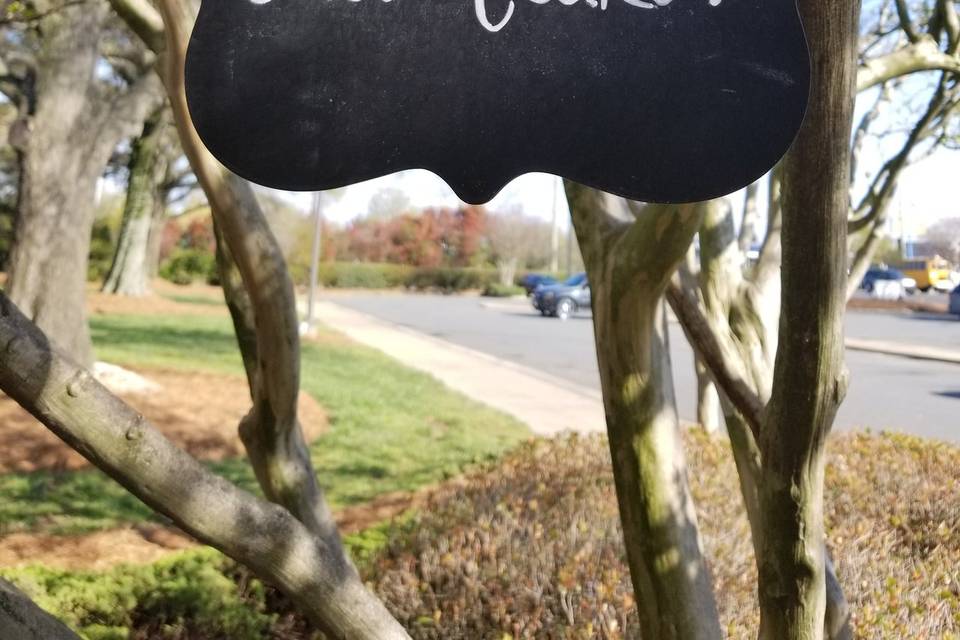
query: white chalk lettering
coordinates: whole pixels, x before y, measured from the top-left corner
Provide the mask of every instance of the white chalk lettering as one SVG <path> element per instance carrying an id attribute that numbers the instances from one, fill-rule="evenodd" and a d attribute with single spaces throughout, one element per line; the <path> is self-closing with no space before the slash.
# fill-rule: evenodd
<path id="1" fill-rule="evenodd" d="M 496 33 L 502 30 L 510 22 L 514 15 L 516 7 L 515 0 L 509 0 L 503 17 L 496 23 L 491 22 L 487 7 L 487 0 L 474 0 L 475 13 L 478 21 L 483 28 L 492 33 Z M 628 5 L 643 9 L 655 9 L 670 5 L 674 0 L 622 0 Z M 610 0 L 583 0 L 589 8 L 598 8 L 602 11 L 606 11 Z M 573 6 L 581 0 L 555 0 L 565 6 Z M 718 7 L 724 0 L 707 0 L 710 7 Z M 527 0 L 538 5 L 545 5 L 553 0 Z M 267 4 L 273 0 L 248 0 L 257 5 Z M 363 0 L 348 0 L 357 4 Z M 381 0 L 386 4 L 393 0 Z"/>

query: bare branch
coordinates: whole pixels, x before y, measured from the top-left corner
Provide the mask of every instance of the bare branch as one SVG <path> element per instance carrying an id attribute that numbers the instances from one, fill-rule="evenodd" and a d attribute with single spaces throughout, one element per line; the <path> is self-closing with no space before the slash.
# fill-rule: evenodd
<path id="1" fill-rule="evenodd" d="M 0 360 L 0 388 L 73 448 L 155 510 L 171 518 L 183 530 L 247 566 L 288 595 L 315 624 L 335 638 L 404 639 L 408 637 L 377 600 L 368 593 L 340 551 L 316 536 L 284 508 L 258 499 L 217 476 L 175 446 L 138 413 L 115 396 L 50 343 L 44 335 L 4 295 L 0 293 L 0 342 L 5 356 Z"/>
<path id="2" fill-rule="evenodd" d="M 0 638 L 23 640 L 81 640 L 78 636 L 64 624 L 39 607 L 13 585 L 0 578 Z"/>
<path id="3" fill-rule="evenodd" d="M 909 42 L 914 43 L 919 42 L 920 35 L 917 31 L 910 16 L 908 7 L 905 0 L 895 0 L 896 8 L 901 27 Z"/>
<path id="4" fill-rule="evenodd" d="M 935 40 L 926 36 L 907 46 L 865 62 L 860 68 L 857 75 L 857 90 L 862 91 L 899 77 L 905 76 L 917 72 L 939 70 L 956 74 L 960 72 L 960 58 L 941 51 Z"/>
<path id="5" fill-rule="evenodd" d="M 667 299 L 698 355 L 708 367 L 718 386 L 744 417 L 755 437 L 758 436 L 764 410 L 764 404 L 748 380 L 748 376 L 740 369 L 741 359 L 730 355 L 731 348 L 724 345 L 725 341 L 722 337 L 722 331 L 716 328 L 710 321 L 691 292 L 686 291 L 676 276 L 668 286 L 666 292 Z"/>

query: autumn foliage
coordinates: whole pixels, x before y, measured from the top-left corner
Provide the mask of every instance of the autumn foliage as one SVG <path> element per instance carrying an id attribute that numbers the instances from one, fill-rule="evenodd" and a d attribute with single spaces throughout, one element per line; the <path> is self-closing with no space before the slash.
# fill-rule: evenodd
<path id="1" fill-rule="evenodd" d="M 482 206 L 465 206 L 458 209 L 444 208 L 428 208 L 417 214 L 408 213 L 388 218 L 367 217 L 356 220 L 340 231 L 332 230 L 333 255 L 325 255 L 326 262 L 334 260 L 402 264 L 418 267 L 468 267 L 483 262 L 483 236 L 486 228 L 488 214 Z"/>

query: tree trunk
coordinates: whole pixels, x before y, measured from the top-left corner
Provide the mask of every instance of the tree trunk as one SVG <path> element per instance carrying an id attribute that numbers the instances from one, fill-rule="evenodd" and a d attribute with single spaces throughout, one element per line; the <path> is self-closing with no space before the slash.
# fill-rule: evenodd
<path id="1" fill-rule="evenodd" d="M 720 399 L 717 388 L 707 367 L 699 357 L 695 355 L 695 365 L 697 381 L 697 422 L 707 433 L 715 433 L 719 431 L 721 426 Z"/>
<path id="2" fill-rule="evenodd" d="M 505 258 L 497 261 L 497 266 L 499 281 L 502 286 L 513 286 L 515 283 L 515 279 L 518 267 L 518 258 L 515 257 L 511 258 Z"/>
<path id="3" fill-rule="evenodd" d="M 16 236 L 10 259 L 7 289 L 12 300 L 54 340 L 83 364 L 92 364 L 93 356 L 85 309 L 86 275 L 97 183 L 117 143 L 126 135 L 133 120 L 142 123 L 150 103 L 156 101 L 156 81 L 141 83 L 109 102 L 100 93 L 97 78 L 103 23 L 108 12 L 107 5 L 97 2 L 80 6 L 68 6 L 41 19 L 42 41 L 36 64 L 34 93 L 28 98 L 28 113 L 20 113 L 24 135 L 18 139 L 21 167 Z"/>
<path id="4" fill-rule="evenodd" d="M 160 141 L 164 134 L 164 108 L 152 114 L 145 123 L 140 137 L 134 141 L 129 162 L 129 178 L 121 228 L 116 251 L 110 270 L 103 286 L 104 292 L 139 298 L 150 291 L 148 261 L 150 236 L 152 229 L 159 183 L 165 170 L 161 157 Z"/>
<path id="5" fill-rule="evenodd" d="M 596 343 L 614 474 L 628 559 L 637 601 L 643 638 L 660 640 L 721 638 L 721 633 L 713 591 L 687 478 L 687 471 L 673 389 L 663 292 L 670 277 L 683 258 L 699 224 L 701 212 L 691 207 L 644 206 L 633 222 L 629 204 L 619 198 L 567 182 L 567 191 L 591 286 Z"/>
<path id="6" fill-rule="evenodd" d="M 766 235 L 759 260 L 750 271 L 751 279 L 744 280 L 738 257 L 739 252 L 731 210 L 716 203 L 704 203 L 705 215 L 700 231 L 700 278 L 687 277 L 685 286 L 690 287 L 690 280 L 698 280 L 703 315 L 698 327 L 694 327 L 695 320 L 683 307 L 696 303 L 696 296 L 686 295 L 686 300 L 671 289 L 671 302 L 695 352 L 721 382 L 723 412 L 752 534 L 758 565 L 764 533 L 759 497 L 759 487 L 762 480 L 762 463 L 757 437 L 761 427 L 763 408 L 770 398 L 773 373 L 773 352 L 777 343 L 776 327 L 779 314 L 780 231 L 781 215 L 778 202 L 771 202 Z M 825 636 L 835 640 L 847 639 L 851 632 L 848 624 L 849 608 L 832 566 L 827 569 L 828 598 Z M 756 400 L 746 405 L 731 401 L 735 397 L 743 398 L 742 387 L 734 388 L 731 383 L 734 376 L 747 382 L 749 394 L 756 396 Z M 706 338 L 716 339 L 715 354 L 712 360 L 698 355 L 704 350 Z M 725 375 L 715 370 L 718 354 L 728 371 Z M 775 170 L 770 192 L 780 194 Z"/>
<path id="7" fill-rule="evenodd" d="M 151 225 L 148 238 L 147 251 L 145 260 L 146 264 L 147 280 L 151 281 L 159 276 L 159 271 L 163 236 L 168 218 L 165 193 L 159 192 L 154 195 L 153 204 L 153 209 L 151 213 Z"/>
<path id="8" fill-rule="evenodd" d="M 783 178 L 783 283 L 780 339 L 775 368 L 773 390 L 759 440 L 763 463 L 760 497 L 764 533 L 760 563 L 761 640 L 819 640 L 824 634 L 826 596 L 823 509 L 824 450 L 826 438 L 846 391 L 847 375 L 843 366 L 843 317 L 845 301 L 850 140 L 856 79 L 859 2 L 833 3 L 822 0 L 800 0 L 799 5 L 810 45 L 813 68 L 810 105 L 798 138 L 785 160 Z"/>
<path id="9" fill-rule="evenodd" d="M 297 415 L 300 372 L 300 347 L 295 296 L 282 253 L 270 230 L 249 183 L 230 173 L 206 150 L 190 120 L 185 93 L 184 64 L 189 35 L 195 19 L 195 8 L 186 0 L 162 0 L 162 22 L 151 16 L 149 4 L 114 0 L 116 10 L 165 56 L 162 73 L 183 149 L 213 211 L 220 247 L 218 254 L 225 293 L 234 320 L 250 384 L 254 408 L 241 422 L 240 433 L 257 477 L 266 497 L 283 507 L 310 531 L 323 550 L 322 561 L 337 575 L 337 583 L 326 585 L 331 599 L 353 603 L 350 609 L 329 608 L 320 620 L 324 627 L 346 625 L 354 629 L 377 630 L 363 635 L 356 633 L 337 637 L 362 638 L 399 638 L 408 636 L 375 597 L 365 589 L 343 547 L 316 475 Z M 298 604 L 313 606 L 301 594 L 297 594 Z"/>

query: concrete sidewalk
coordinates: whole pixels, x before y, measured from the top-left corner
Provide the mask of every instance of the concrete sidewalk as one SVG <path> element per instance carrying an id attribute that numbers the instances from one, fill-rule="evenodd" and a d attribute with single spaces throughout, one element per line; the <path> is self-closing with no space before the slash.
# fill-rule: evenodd
<path id="1" fill-rule="evenodd" d="M 934 361 L 952 364 L 960 364 L 960 351 L 950 349 L 890 341 L 853 338 L 846 338 L 845 343 L 848 350 L 868 352 L 909 358 L 913 359 Z"/>
<path id="2" fill-rule="evenodd" d="M 451 388 L 508 414 L 527 424 L 536 435 L 553 436 L 566 432 L 593 433 L 606 431 L 602 400 L 599 392 L 535 370 L 429 336 L 346 308 L 324 300 L 317 305 L 317 316 L 322 322 L 357 342 L 377 349 L 407 365 L 430 374 Z"/>

